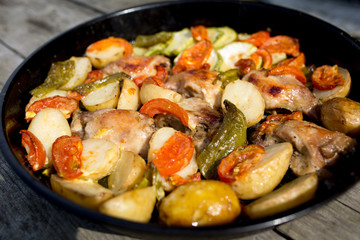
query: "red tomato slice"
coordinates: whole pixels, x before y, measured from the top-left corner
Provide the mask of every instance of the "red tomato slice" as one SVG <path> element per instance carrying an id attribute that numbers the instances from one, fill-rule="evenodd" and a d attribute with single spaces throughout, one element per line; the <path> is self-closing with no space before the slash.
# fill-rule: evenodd
<path id="1" fill-rule="evenodd" d="M 194 26 L 190 27 L 190 29 L 192 33 L 193 38 L 197 41 L 199 41 L 203 40 L 208 39 L 208 32 L 206 27 L 202 25 L 196 25 L 198 26 Z"/>
<path id="2" fill-rule="evenodd" d="M 124 52 L 123 57 L 130 56 L 131 56 L 133 52 L 133 48 L 131 44 L 126 40 L 122 38 L 108 37 L 110 38 L 100 40 L 92 44 L 88 47 L 86 51 L 88 52 L 97 51 L 102 51 L 107 49 L 111 47 L 112 46 L 118 46 L 122 47 Z"/>
<path id="3" fill-rule="evenodd" d="M 190 182 L 201 181 L 201 174 L 202 173 L 198 172 L 194 174 L 193 174 L 191 178 L 189 179 L 185 179 L 180 176 L 176 174 L 170 176 L 171 183 L 175 186 L 179 186 Z"/>
<path id="4" fill-rule="evenodd" d="M 294 38 L 284 35 L 280 35 L 269 38 L 261 47 L 267 49 L 271 54 L 274 53 L 280 53 L 284 52 L 288 55 L 297 56 L 300 54 L 300 46 L 298 40 Z"/>
<path id="5" fill-rule="evenodd" d="M 316 68 L 312 75 L 312 80 L 314 87 L 315 88 L 319 90 L 329 90 L 333 89 L 338 86 L 343 86 L 345 82 L 343 75 L 339 72 L 338 67 L 337 65 L 332 66 L 326 65 Z"/>
<path id="6" fill-rule="evenodd" d="M 256 64 L 257 65 L 259 64 L 257 64 L 260 60 L 260 57 L 263 61 L 262 68 L 268 69 L 272 67 L 272 57 L 270 53 L 265 49 L 260 48 L 254 53 L 250 56 L 250 59 L 254 60 Z"/>
<path id="7" fill-rule="evenodd" d="M 232 182 L 236 180 L 236 178 L 240 177 L 250 170 L 259 161 L 263 154 L 265 154 L 265 150 L 262 146 L 254 144 L 255 145 L 249 145 L 245 147 L 242 146 L 238 147 L 226 157 L 222 159 L 222 160 L 218 168 L 218 175 L 221 181 L 228 183 Z"/>
<path id="8" fill-rule="evenodd" d="M 173 68 L 172 70 L 173 74 L 176 74 L 183 71 L 192 70 L 196 69 L 209 68 L 210 66 L 206 63 L 210 56 L 213 48 L 211 41 L 205 39 L 191 46 L 184 51 L 180 57 L 177 63 Z"/>
<path id="9" fill-rule="evenodd" d="M 140 108 L 139 112 L 144 115 L 151 117 L 155 116 L 157 114 L 171 114 L 177 117 L 181 121 L 184 126 L 188 126 L 189 117 L 188 116 L 187 112 L 177 104 L 167 99 L 161 98 L 157 98 L 151 100 L 147 102 Z"/>
<path id="10" fill-rule="evenodd" d="M 54 96 L 35 101 L 34 103 L 30 105 L 26 112 L 33 112 L 36 114 L 43 109 L 48 108 L 54 108 L 59 110 L 63 113 L 66 118 L 69 118 L 71 115 L 71 113 L 78 109 L 79 109 L 79 105 L 78 100 L 74 99 L 74 98 L 58 96 Z M 32 117 L 26 117 L 27 122 L 31 121 Z"/>
<path id="11" fill-rule="evenodd" d="M 277 66 L 292 66 L 300 69 L 305 66 L 305 61 L 306 61 L 304 53 L 300 53 L 297 57 L 290 58 L 283 61 L 277 64 Z"/>
<path id="12" fill-rule="evenodd" d="M 288 66 L 284 65 L 285 66 L 277 66 L 269 71 L 269 75 L 289 75 L 294 77 L 298 80 L 305 85 L 307 80 L 303 72 L 298 68 L 292 66 Z"/>
<path id="13" fill-rule="evenodd" d="M 168 139 L 165 143 L 159 150 L 156 154 L 153 163 L 158 170 L 161 176 L 166 177 L 170 176 L 176 173 L 186 167 L 190 162 L 194 152 L 194 145 L 191 138 L 182 132 L 178 131 Z"/>
<path id="14" fill-rule="evenodd" d="M 103 71 L 99 70 L 92 70 L 92 71 L 88 73 L 87 78 L 84 83 L 87 83 L 96 81 L 102 79 L 104 76 Z"/>
<path id="15" fill-rule="evenodd" d="M 27 130 L 21 130 L 20 133 L 22 136 L 21 142 L 28 154 L 25 156 L 29 163 L 32 167 L 33 171 L 37 171 L 41 169 L 45 165 L 46 159 L 46 152 L 43 145 L 37 137 L 31 132 Z"/>
<path id="16" fill-rule="evenodd" d="M 239 40 L 242 42 L 246 42 L 251 43 L 256 46 L 259 47 L 265 43 L 270 37 L 270 33 L 266 31 L 259 31 L 257 32 L 252 34 L 249 38 L 243 40 Z"/>
<path id="17" fill-rule="evenodd" d="M 82 164 L 81 158 L 83 147 L 80 137 L 75 135 L 76 136 L 62 136 L 56 139 L 52 147 L 52 155 L 53 165 L 59 176 L 68 179 L 73 179 L 77 178 L 82 175 L 81 166 L 81 162 Z"/>

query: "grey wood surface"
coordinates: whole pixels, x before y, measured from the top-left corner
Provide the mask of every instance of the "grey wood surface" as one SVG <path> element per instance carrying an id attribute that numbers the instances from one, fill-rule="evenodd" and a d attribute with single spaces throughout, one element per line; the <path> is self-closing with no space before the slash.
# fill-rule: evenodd
<path id="1" fill-rule="evenodd" d="M 0 0 L 0 89 L 4 84 L 10 75 L 23 60 L 33 51 L 47 41 L 64 31 L 83 22 L 112 11 L 154 1 L 149 0 L 28 0 Z M 113 240 L 118 239 L 129 240 L 134 238 L 117 234 L 98 224 L 79 217 L 63 209 L 48 202 L 40 197 L 32 190 L 17 176 L 0 154 L 0 240 L 7 239 L 86 239 Z M 343 195 L 305 216 L 272 229 L 248 236 L 243 239 L 360 239 L 360 182 L 343 194 Z M 329 1 L 309 0 L 302 1 L 268 0 L 268 2 L 301 10 L 330 22 L 346 31 L 355 37 L 360 37 L 360 3 L 356 1 L 347 1 L 333 0 Z"/>

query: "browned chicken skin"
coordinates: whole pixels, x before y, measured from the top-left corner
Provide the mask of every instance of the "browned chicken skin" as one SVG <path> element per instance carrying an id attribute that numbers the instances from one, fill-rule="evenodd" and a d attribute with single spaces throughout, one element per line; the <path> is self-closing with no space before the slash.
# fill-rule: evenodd
<path id="1" fill-rule="evenodd" d="M 142 56 L 133 56 L 121 58 L 120 60 L 112 62 L 103 68 L 104 73 L 109 75 L 120 72 L 124 72 L 134 78 L 145 76 L 147 77 L 156 75 L 157 71 L 155 67 L 160 65 L 164 67 L 169 71 L 170 69 L 170 61 L 167 57 L 160 55 L 148 57 Z"/>
<path id="2" fill-rule="evenodd" d="M 318 107 L 320 103 L 319 101 L 312 93 L 307 87 L 293 77 L 282 75 L 284 76 L 274 76 L 276 75 L 268 76 L 268 70 L 263 70 L 259 71 L 253 71 L 246 75 L 243 80 L 250 82 L 255 85 L 262 95 L 265 101 L 266 109 L 272 109 L 281 108 L 286 109 L 292 111 L 300 111 L 315 120 L 319 119 L 318 118 Z"/>
<path id="3" fill-rule="evenodd" d="M 218 72 L 201 69 L 197 70 L 192 70 L 183 72 L 170 76 L 165 85 L 166 88 L 173 90 L 183 95 L 184 98 L 197 97 L 203 99 L 209 103 L 212 107 L 216 108 L 220 106 L 221 92 L 221 82 L 216 80 Z"/>
<path id="4" fill-rule="evenodd" d="M 154 120 L 139 113 L 137 111 L 125 110 L 105 109 L 93 112 L 79 112 L 75 115 L 71 124 L 72 133 L 82 137 L 82 139 L 86 139 L 94 137 L 111 141 L 128 151 L 131 151 L 144 157 L 146 156 L 149 145 L 149 141 L 151 136 L 155 130 Z"/>

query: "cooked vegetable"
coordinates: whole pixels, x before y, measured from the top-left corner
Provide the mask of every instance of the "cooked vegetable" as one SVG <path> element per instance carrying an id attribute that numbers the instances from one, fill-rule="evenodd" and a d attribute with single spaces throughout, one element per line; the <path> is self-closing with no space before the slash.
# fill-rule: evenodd
<path id="1" fill-rule="evenodd" d="M 360 103 L 359 103 L 348 98 L 342 97 L 335 97 L 323 103 L 321 107 L 321 120 L 324 126 L 330 130 L 342 132 L 350 136 L 355 136 L 360 134 Z"/>
<path id="2" fill-rule="evenodd" d="M 79 178 L 97 180 L 106 176 L 110 174 L 114 169 L 120 158 L 120 148 L 115 144 L 109 141 L 102 139 L 91 138 L 83 141 L 83 150 L 81 158 L 82 162 L 81 170 L 83 173 Z"/>
<path id="3" fill-rule="evenodd" d="M 315 195 L 317 189 L 318 183 L 318 178 L 316 173 L 310 173 L 297 178 L 287 183 L 279 188 L 268 194 L 252 202 L 244 207 L 244 214 L 253 219 L 263 218 L 274 215 L 285 211 L 298 206 L 312 199 Z"/>
<path id="4" fill-rule="evenodd" d="M 241 211 L 241 206 L 235 194 L 229 185 L 218 181 L 210 180 L 202 180 L 204 181 L 188 183 L 177 188 L 166 197 L 162 201 L 159 208 L 159 217 L 162 222 L 168 226 L 189 227 L 222 225 L 223 224 L 230 223 L 238 217 Z"/>
<path id="5" fill-rule="evenodd" d="M 283 65 L 279 66 L 277 66 L 273 68 L 269 71 L 269 75 L 288 75 L 294 77 L 301 82 L 301 83 L 306 84 L 306 78 L 304 74 L 299 68 L 291 66 Z"/>
<path id="6" fill-rule="evenodd" d="M 240 36 L 241 38 L 240 40 L 243 42 L 247 42 L 252 44 L 256 46 L 256 47 L 260 47 L 270 38 L 270 34 L 268 31 L 264 31 L 263 30 L 256 32 L 250 35 L 246 34 L 244 34 Z"/>
<path id="7" fill-rule="evenodd" d="M 40 141 L 32 132 L 25 130 L 21 130 L 20 133 L 22 135 L 21 142 L 22 146 L 26 149 L 27 155 L 25 156 L 27 160 L 31 166 L 34 172 L 35 171 L 40 170 L 45 165 L 46 159 L 46 152 L 43 145 Z"/>
<path id="8" fill-rule="evenodd" d="M 194 44 L 194 40 L 193 39 L 192 34 L 189 28 L 185 28 L 180 31 L 174 32 L 173 31 L 172 37 L 166 44 L 168 45 L 162 50 L 162 54 L 172 57 L 172 56 L 176 56 L 193 44 Z"/>
<path id="9" fill-rule="evenodd" d="M 350 74 L 347 69 L 342 68 L 338 66 L 338 70 L 341 74 L 344 81 L 343 85 L 336 86 L 335 88 L 327 90 L 321 90 L 314 88 L 313 90 L 313 94 L 322 102 L 324 102 L 332 98 L 337 97 L 346 97 L 348 94 L 350 90 L 351 84 L 351 78 Z"/>
<path id="10" fill-rule="evenodd" d="M 47 159 L 45 163 L 44 167 L 52 166 L 52 146 L 56 139 L 64 135 L 70 136 L 71 132 L 69 124 L 67 120 L 59 110 L 52 108 L 46 108 L 37 113 L 33 120 L 31 122 L 29 126 L 28 131 L 32 132 L 41 142 L 46 152 Z"/>
<path id="11" fill-rule="evenodd" d="M 137 222 L 146 223 L 150 221 L 152 214 L 156 201 L 156 192 L 154 187 L 147 187 L 128 191 L 117 196 L 105 202 L 99 207 L 99 211 L 108 215 L 128 220 Z"/>
<path id="12" fill-rule="evenodd" d="M 221 126 L 212 140 L 207 146 L 199 155 L 196 159 L 199 167 L 200 171 L 204 177 L 208 179 L 212 178 L 212 179 L 216 178 L 217 174 L 217 168 L 222 158 L 226 156 L 231 152 L 237 147 L 243 145 L 246 141 L 246 120 L 244 114 L 232 103 L 226 100 L 224 102 L 226 110 L 223 122 Z"/>
<path id="13" fill-rule="evenodd" d="M 230 184 L 239 198 L 244 200 L 253 199 L 260 197 L 272 191 L 281 181 L 288 169 L 291 156 L 293 152 L 293 149 L 291 144 L 287 142 L 275 144 L 265 147 L 265 155 L 262 156 L 258 162 L 240 176 L 236 178 L 236 180 Z"/>
<path id="14" fill-rule="evenodd" d="M 128 190 L 132 189 L 142 178 L 147 168 L 145 160 L 140 156 L 129 151 L 121 151 L 120 157 L 114 169 L 110 174 L 108 178 L 108 187 L 117 195 Z"/>
<path id="15" fill-rule="evenodd" d="M 64 90 L 55 90 L 48 92 L 48 93 L 38 97 L 36 96 L 32 96 L 29 101 L 25 108 L 25 113 L 28 110 L 29 106 L 30 106 L 36 101 L 49 97 L 59 96 L 66 97 L 68 93 L 68 91 Z"/>
<path id="16" fill-rule="evenodd" d="M 132 46 L 127 40 L 120 38 L 111 37 L 104 39 L 100 40 L 90 45 L 86 50 L 85 54 L 90 60 L 92 65 L 96 68 L 102 68 L 106 66 L 110 62 L 118 60 L 123 57 L 131 56 L 133 52 Z"/>
<path id="17" fill-rule="evenodd" d="M 236 40 L 237 38 L 237 34 L 235 30 L 229 27 L 225 26 L 223 27 L 214 27 L 208 28 L 209 41 L 210 40 L 211 40 L 213 44 L 214 48 L 219 49 L 224 46 Z"/>
<path id="18" fill-rule="evenodd" d="M 120 94 L 117 105 L 117 109 L 119 109 L 138 110 L 141 104 L 140 99 L 140 95 L 138 86 L 131 80 L 127 78 L 124 78 Z"/>
<path id="19" fill-rule="evenodd" d="M 225 88 L 223 93 L 221 103 L 222 101 L 222 107 L 225 112 L 225 108 L 224 101 L 227 100 L 235 104 L 237 108 L 241 110 L 244 115 L 246 119 L 247 127 L 251 127 L 257 123 L 261 120 L 264 114 L 265 108 L 265 102 L 261 94 L 253 84 L 249 82 L 240 80 L 236 80 L 228 84 Z"/>
<path id="20" fill-rule="evenodd" d="M 154 84 L 146 83 L 144 83 L 141 88 L 140 91 L 140 95 L 141 103 L 144 104 L 149 101 L 156 98 L 162 98 L 167 99 L 175 103 L 179 103 L 182 99 L 182 96 L 178 93 L 172 90 L 161 87 Z"/>
<path id="21" fill-rule="evenodd" d="M 52 64 L 47 77 L 44 82 L 44 83 L 29 92 L 34 96 L 40 97 L 52 91 L 57 89 L 64 90 L 70 90 L 84 82 L 88 74 L 91 70 L 91 64 L 88 58 L 84 57 L 71 57 L 70 59 L 62 62 L 57 62 Z"/>
<path id="22" fill-rule="evenodd" d="M 51 187 L 53 191 L 67 199 L 85 207 L 95 210 L 97 210 L 100 205 L 107 200 L 113 197 L 113 192 L 110 190 L 91 180 L 85 180 L 75 179 L 71 180 L 65 179 L 60 177 L 53 173 L 50 178 Z"/>
<path id="23" fill-rule="evenodd" d="M 161 32 L 159 32 L 152 35 L 138 35 L 135 39 L 134 46 L 139 47 L 141 47 L 146 48 L 155 45 L 159 43 L 164 43 L 171 39 L 173 34 L 174 33 L 163 31 Z"/>
<path id="24" fill-rule="evenodd" d="M 222 87 L 224 88 L 230 83 L 236 80 L 239 80 L 238 69 L 231 69 L 224 72 L 220 72 L 217 77 L 217 81 L 218 80 L 222 82 Z"/>

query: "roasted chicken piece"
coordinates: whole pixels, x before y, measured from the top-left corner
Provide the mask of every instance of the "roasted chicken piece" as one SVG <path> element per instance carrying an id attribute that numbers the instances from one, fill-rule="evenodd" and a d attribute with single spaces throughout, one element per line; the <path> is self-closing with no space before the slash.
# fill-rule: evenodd
<path id="1" fill-rule="evenodd" d="M 144 56 L 131 56 L 122 58 L 119 60 L 110 63 L 106 65 L 103 69 L 103 73 L 110 75 L 120 72 L 124 72 L 132 77 L 133 79 L 138 78 L 144 78 L 156 75 L 157 71 L 156 67 L 161 66 L 165 68 L 168 72 L 170 69 L 170 59 L 164 56 L 160 55 L 148 57 Z"/>
<path id="2" fill-rule="evenodd" d="M 146 157 L 149 146 L 149 141 L 151 136 L 155 130 L 154 120 L 141 114 L 136 111 L 128 110 L 103 109 L 98 111 L 90 112 L 77 112 L 74 116 L 71 125 L 72 134 L 79 135 L 82 139 L 97 138 L 105 139 L 113 142 L 125 150 L 133 152 L 142 156 L 142 157 Z"/>
<path id="3" fill-rule="evenodd" d="M 266 109 L 274 109 L 279 108 L 286 109 L 292 111 L 301 111 L 312 119 L 317 121 L 319 117 L 319 101 L 311 92 L 307 87 L 295 78 L 291 76 L 283 75 L 268 75 L 268 70 L 260 70 L 258 71 L 253 71 L 246 75 L 243 79 L 254 84 L 261 93 L 265 101 L 265 105 Z"/>
<path id="4" fill-rule="evenodd" d="M 173 90 L 183 95 L 184 98 L 197 97 L 205 100 L 212 106 L 210 107 L 216 108 L 220 106 L 221 94 L 221 82 L 216 80 L 218 73 L 214 71 L 212 71 L 201 69 L 196 70 L 192 70 L 186 71 L 170 76 L 165 84 L 165 88 Z"/>

